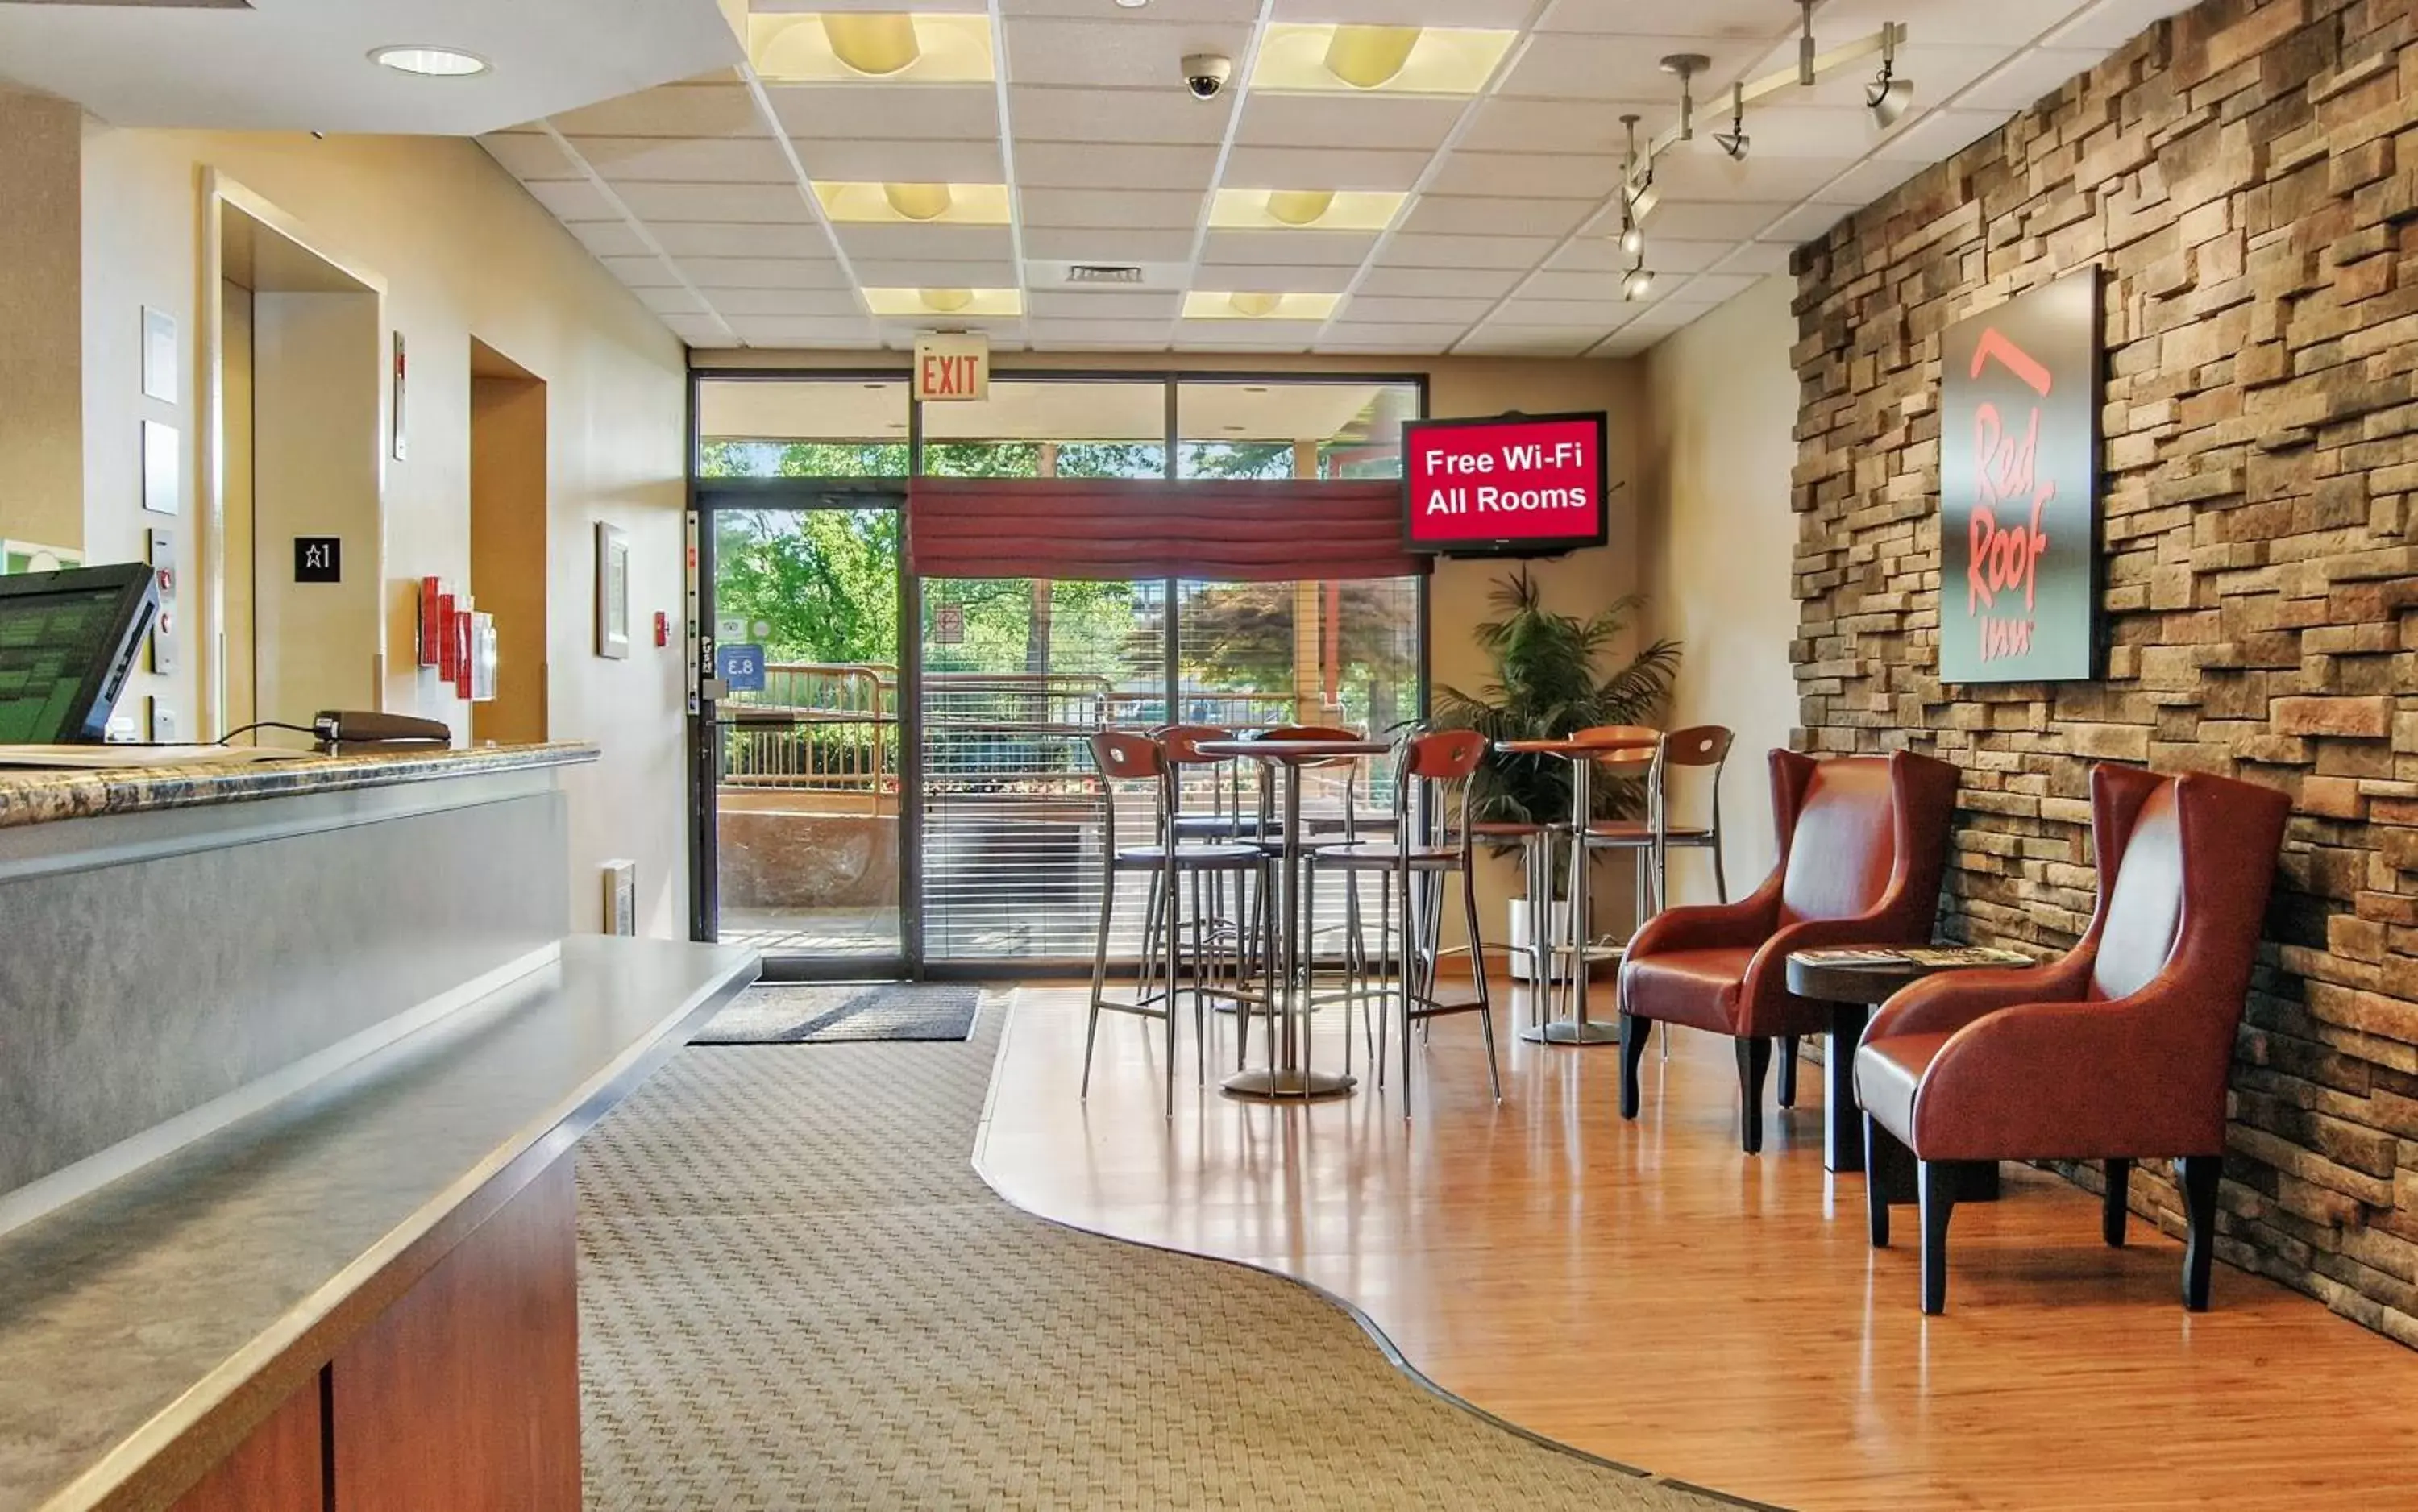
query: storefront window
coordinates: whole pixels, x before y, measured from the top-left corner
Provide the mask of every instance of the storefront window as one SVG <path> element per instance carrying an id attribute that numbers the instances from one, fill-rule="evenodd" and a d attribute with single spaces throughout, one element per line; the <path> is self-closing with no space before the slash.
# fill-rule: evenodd
<path id="1" fill-rule="evenodd" d="M 698 384 L 698 477 L 705 479 L 783 478 L 851 479 L 906 477 L 909 471 L 909 389 L 903 380 L 781 379 L 707 380 Z"/>
<path id="2" fill-rule="evenodd" d="M 1403 420 L 1418 417 L 1420 398 L 1416 385 L 1342 381 L 1272 382 L 1187 379 L 1178 385 L 1178 474 L 1185 478 L 1261 479 L 1312 478 L 1339 479 L 1400 477 L 1400 428 Z"/>

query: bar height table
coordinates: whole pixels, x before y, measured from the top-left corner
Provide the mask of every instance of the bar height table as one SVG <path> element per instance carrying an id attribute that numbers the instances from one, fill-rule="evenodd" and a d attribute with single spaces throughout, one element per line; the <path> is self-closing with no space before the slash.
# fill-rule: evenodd
<path id="1" fill-rule="evenodd" d="M 1279 889 L 1284 915 L 1277 942 L 1278 956 L 1270 996 L 1271 1050 L 1268 1069 L 1237 1073 L 1221 1082 L 1222 1090 L 1231 1095 L 1272 1100 L 1322 1098 L 1351 1094 L 1357 1078 L 1339 1073 L 1315 1073 L 1308 1068 L 1309 1012 L 1300 922 L 1303 913 L 1300 772 L 1304 767 L 1384 755 L 1394 750 L 1390 742 L 1366 740 L 1224 740 L 1201 741 L 1195 748 L 1207 756 L 1256 760 L 1280 776 L 1284 817 L 1280 837 Z"/>
<path id="2" fill-rule="evenodd" d="M 1521 1031 L 1523 1039 L 1538 1043 L 1588 1045 L 1616 1043 L 1617 1025 L 1588 1018 L 1588 1000 L 1592 961 L 1585 944 L 1590 924 L 1589 850 L 1585 840 L 1593 818 L 1592 778 L 1597 761 L 1627 753 L 1652 751 L 1660 740 L 1659 734 L 1594 739 L 1527 740 L 1496 742 L 1495 749 L 1507 753 L 1558 756 L 1573 765 L 1572 837 L 1570 1016 L 1543 1022 Z M 1532 913 L 1532 928 L 1541 928 L 1553 910 L 1549 906 Z M 1549 991 L 1549 985 L 1539 984 L 1538 991 Z"/>

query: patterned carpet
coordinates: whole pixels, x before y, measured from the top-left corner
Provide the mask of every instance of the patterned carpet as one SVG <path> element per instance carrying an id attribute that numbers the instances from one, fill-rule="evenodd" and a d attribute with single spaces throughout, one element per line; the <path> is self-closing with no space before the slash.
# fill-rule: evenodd
<path id="1" fill-rule="evenodd" d="M 582 1344 L 588 1506 L 605 1509 L 1073 1508 L 1462 1508 L 1718 1509 L 1728 1504 L 1537 1443 L 1443 1400 L 1391 1366 L 1348 1315 L 1292 1282 L 1235 1266 L 1135 1246 L 1043 1223 L 992 1195 L 969 1162 L 1003 1015 L 988 1009 L 968 1044 L 863 1044 L 682 1053 L 580 1146 Z"/>

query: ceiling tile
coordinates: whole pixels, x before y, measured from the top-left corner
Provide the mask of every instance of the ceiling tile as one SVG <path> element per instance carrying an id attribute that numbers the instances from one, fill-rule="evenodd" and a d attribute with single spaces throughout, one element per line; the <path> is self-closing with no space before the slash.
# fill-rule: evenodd
<path id="1" fill-rule="evenodd" d="M 728 344 L 734 338 L 727 326 L 709 316 L 666 315 L 663 322 L 686 344 L 696 347 L 710 347 Z"/>
<path id="2" fill-rule="evenodd" d="M 851 261 L 861 258 L 927 258 L 946 260 L 1009 260 L 1014 256 L 1013 235 L 1009 227 L 956 223 L 845 222 L 834 227 L 841 246 Z"/>
<path id="3" fill-rule="evenodd" d="M 1645 220 L 1649 247 L 1659 238 L 1738 240 L 1764 234 L 1766 227 L 1796 207 L 1789 203 L 1748 202 L 1691 202 L 1665 200 Z M 1608 235 L 1617 226 L 1616 212 L 1594 229 Z"/>
<path id="4" fill-rule="evenodd" d="M 1562 237 L 1576 229 L 1597 206 L 1585 201 L 1423 195 L 1414 203 L 1401 224 L 1405 233 L 1497 237 Z"/>
<path id="5" fill-rule="evenodd" d="M 659 314 L 705 314 L 710 307 L 698 294 L 684 286 L 641 288 L 635 291 L 641 302 L 649 309 Z"/>
<path id="6" fill-rule="evenodd" d="M 709 291 L 724 289 L 825 289 L 849 286 L 837 262 L 828 259 L 762 259 L 758 258 L 694 256 L 679 259 L 679 271 L 696 286 Z"/>
<path id="7" fill-rule="evenodd" d="M 1030 326 L 1036 342 L 1071 341 L 1088 343 L 1145 343 L 1164 346 L 1171 338 L 1174 322 L 1171 318 L 1150 319 L 1079 319 L 1034 317 Z"/>
<path id="8" fill-rule="evenodd" d="M 1183 91 L 1163 86 L 1140 90 L 1088 90 L 1036 87 L 1020 84 L 1010 86 L 1008 109 L 1018 142 L 1130 143 L 1217 145 L 1221 141 L 1233 100 L 1231 93 L 1212 102 L 1195 100 Z"/>
<path id="9" fill-rule="evenodd" d="M 1853 211 L 1847 206 L 1825 204 L 1813 204 L 1789 211 L 1757 233 L 1757 239 L 1793 244 L 1800 244 L 1820 236 Z"/>
<path id="10" fill-rule="evenodd" d="M 1613 237 L 1590 235 L 1570 242 L 1552 258 L 1538 276 L 1540 281 L 1570 276 L 1599 278 L 1625 270 L 1632 261 Z M 1718 260 L 1730 254 L 1740 243 L 1726 239 L 1690 240 L 1658 235 L 1650 225 L 1646 244 L 1647 260 L 1658 272 L 1696 272 L 1710 267 Z"/>
<path id="11" fill-rule="evenodd" d="M 1669 110 L 1669 103 L 1659 96 L 1648 101 L 1581 101 L 1492 98 L 1481 100 L 1458 145 L 1467 150 L 1543 153 L 1563 152 L 1611 154 L 1625 151 L 1626 132 L 1618 118 L 1623 112 L 1634 112 L 1652 119 Z M 1641 122 L 1641 136 L 1650 134 L 1653 127 Z"/>
<path id="12" fill-rule="evenodd" d="M 2103 54 L 2097 51 L 2042 48 L 2020 52 L 1976 83 L 1956 101 L 1959 106 L 1988 110 L 2018 111 L 2028 108 L 2074 77 L 2092 69 Z"/>
<path id="13" fill-rule="evenodd" d="M 706 85 L 681 84 L 662 86 L 556 115 L 549 123 L 567 135 L 689 137 L 763 136 L 771 134 L 747 90 L 736 84 Z"/>
<path id="14" fill-rule="evenodd" d="M 1459 353 L 1569 357 L 1579 355 L 1605 333 L 1602 329 L 1554 326 L 1513 326 L 1490 324 L 1467 334 L 1453 348 Z"/>
<path id="15" fill-rule="evenodd" d="M 1210 289 L 1257 288 L 1306 293 L 1343 293 L 1358 270 L 1358 263 L 1332 265 L 1202 263 L 1191 282 L 1195 287 Z"/>
<path id="16" fill-rule="evenodd" d="M 1294 146 L 1311 143 L 1323 147 L 1433 150 L 1443 144 L 1468 102 L 1457 99 L 1400 95 L 1345 96 L 1272 93 L 1254 95 L 1246 105 L 1236 141 L 1254 145 Z"/>
<path id="17" fill-rule="evenodd" d="M 1190 257 L 1197 235 L 1193 230 L 1147 230 L 1106 228 L 1027 228 L 1022 238 L 1027 258 L 1109 263 L 1184 262 Z"/>
<path id="18" fill-rule="evenodd" d="M 949 141 L 995 140 L 998 132 L 997 99 L 992 85 L 848 85 L 768 84 L 765 90 L 783 130 L 795 138 L 843 139 L 853 137 Z"/>
<path id="19" fill-rule="evenodd" d="M 1309 231 L 1218 230 L 1210 232 L 1203 245 L 1202 260 L 1234 264 L 1331 265 L 1358 266 L 1377 243 L 1379 234 Z"/>
<path id="20" fill-rule="evenodd" d="M 1522 276 L 1510 269 L 1372 267 L 1360 284 L 1359 293 L 1364 296 L 1388 296 L 1492 299 L 1508 293 Z"/>
<path id="21" fill-rule="evenodd" d="M 2002 124 L 2011 113 L 1992 111 L 1946 110 L 1930 112 L 1915 121 L 1902 125 L 1892 138 L 1875 150 L 1875 156 L 1885 159 L 1914 161 L 1920 165 L 1942 161 Z"/>
<path id="22" fill-rule="evenodd" d="M 1382 266 L 1412 267 L 1463 267 L 1527 270 L 1550 253 L 1556 244 L 1553 237 L 1511 237 L 1446 236 L 1398 233 L 1389 239 L 1383 252 Z"/>
<path id="23" fill-rule="evenodd" d="M 1180 349 L 1238 348 L 1276 353 L 1306 351 L 1320 332 L 1320 323 L 1310 321 L 1244 320 L 1194 320 L 1176 323 L 1175 345 Z"/>
<path id="24" fill-rule="evenodd" d="M 681 286 L 682 279 L 665 259 L 647 253 L 636 255 L 601 255 L 598 260 L 626 286 L 635 290 L 650 288 Z"/>
<path id="25" fill-rule="evenodd" d="M 1023 222 L 1030 227 L 1128 227 L 1137 229 L 1187 231 L 1199 222 L 1204 196 L 1199 191 L 1040 188 L 1025 188 L 1018 195 Z"/>
<path id="26" fill-rule="evenodd" d="M 1528 49 L 1498 90 L 1504 96 L 1590 100 L 1657 99 L 1677 102 L 1677 80 L 1660 70 L 1658 60 L 1664 54 L 1704 53 L 1712 62 L 1701 80 L 1724 80 L 1742 75 L 1765 50 L 1766 31 L 1752 41 L 1691 36 L 1659 35 L 1640 37 L 1564 36 Z"/>
<path id="27" fill-rule="evenodd" d="M 1355 295 L 1345 304 L 1343 314 L 1353 321 L 1361 323 L 1460 324 L 1464 326 L 1486 317 L 1495 302 L 1484 298 L 1404 298 Z"/>
<path id="28" fill-rule="evenodd" d="M 1142 189 L 1193 188 L 1197 195 L 1207 191 L 1217 171 L 1217 153 L 1212 145 L 1136 145 L 1121 143 L 1079 144 L 1021 141 L 1016 146 L 1017 182 L 1025 187 L 1096 189 L 1123 186 Z"/>
<path id="29" fill-rule="evenodd" d="M 1722 303 L 1763 282 L 1763 275 L 1739 271 L 1724 271 L 1693 275 L 1678 284 L 1671 291 L 1676 299 L 1691 302 Z"/>
<path id="30" fill-rule="evenodd" d="M 2104 52 L 2120 47 L 2162 18 L 2191 8 L 2196 0 L 2099 0 L 2098 4 L 2086 8 L 2075 19 L 2043 39 L 2046 44 L 2061 47 L 2096 49 Z"/>
<path id="31" fill-rule="evenodd" d="M 585 175 L 562 151 L 553 137 L 542 132 L 491 133 L 479 139 L 482 146 L 508 172 L 524 182 L 542 179 L 577 179 Z"/>
<path id="32" fill-rule="evenodd" d="M 609 221 L 566 221 L 566 227 L 593 254 L 600 257 L 650 257 L 653 250 L 636 229 L 619 216 Z"/>
<path id="33" fill-rule="evenodd" d="M 950 141 L 868 137 L 795 137 L 792 144 L 810 177 L 824 181 L 861 182 L 895 182 L 1002 183 L 1007 180 L 1000 144 L 990 136 Z"/>
<path id="34" fill-rule="evenodd" d="M 708 297 L 710 304 L 727 318 L 761 315 L 834 316 L 854 317 L 863 310 L 854 291 L 847 289 L 757 289 L 713 290 Z"/>
<path id="35" fill-rule="evenodd" d="M 875 328 L 868 320 L 817 317 L 761 316 L 749 318 L 734 318 L 727 321 L 737 338 L 752 346 L 867 346 L 877 344 Z"/>
<path id="36" fill-rule="evenodd" d="M 863 287 L 953 287 L 984 288 L 1015 287 L 1020 283 L 1012 258 L 957 260 L 858 257 L 850 263 Z"/>
<path id="37" fill-rule="evenodd" d="M 1259 0 L 1155 0 L 1149 9 L 1150 16 L 1166 23 L 1249 23 L 1259 12 Z M 1098 18 L 1106 12 L 1102 0 L 999 0 L 999 8 L 1004 16 Z M 969 9 L 972 0 L 926 0 L 934 8 Z M 798 0 L 798 8 L 841 8 L 823 0 Z M 899 8 L 892 0 L 865 0 L 866 8 Z M 757 8 L 764 8 L 763 0 L 758 0 Z"/>
<path id="38" fill-rule="evenodd" d="M 1323 23 L 1326 23 L 1457 27 L 1507 30 L 1522 27 L 1534 8 L 1533 0 L 1277 0 L 1270 19 L 1279 22 Z"/>
<path id="39" fill-rule="evenodd" d="M 761 185 L 733 185 L 636 182 L 615 185 L 615 191 L 629 209 L 650 226 L 669 222 L 811 223 L 816 217 L 794 179 L 787 183 Z"/>
<path id="40" fill-rule="evenodd" d="M 1556 328 L 1594 333 L 1597 338 L 1637 318 L 1645 305 L 1619 298 L 1616 289 L 1603 291 L 1611 297 L 1582 300 L 1542 299 L 1523 298 L 1506 302 L 1488 324 L 1489 329 L 1509 327 L 1543 328 Z"/>
<path id="41" fill-rule="evenodd" d="M 1078 290 L 1034 290 L 1028 295 L 1028 308 L 1037 323 L 1042 320 L 1125 321 L 1170 321 L 1179 316 L 1184 296 L 1175 291 L 1116 292 L 1101 289 Z"/>
<path id="42" fill-rule="evenodd" d="M 1232 188 L 1338 190 L 1400 192 L 1411 190 L 1432 158 L 1431 152 L 1346 148 L 1238 145 L 1230 157 L 1222 184 Z"/>
<path id="43" fill-rule="evenodd" d="M 559 219 L 566 221 L 603 221 L 618 219 L 621 212 L 609 197 L 590 181 L 584 179 L 574 180 L 542 180 L 525 184 L 527 191 Z"/>
<path id="44" fill-rule="evenodd" d="M 829 257 L 833 244 L 819 227 L 806 223 L 665 222 L 649 228 L 663 249 L 677 258 L 694 256 L 726 256 L 757 258 Z"/>
<path id="45" fill-rule="evenodd" d="M 1632 3 L 1607 3 L 1603 0 L 1554 0 L 1537 26 L 1539 33 L 1572 32 L 1639 37 L 1659 30 L 1653 23 L 1670 21 L 1669 7 Z M 1688 0 L 1683 10 L 1690 29 L 1699 37 L 1739 39 L 1768 38 L 1777 30 L 1793 30 L 1793 13 L 1776 26 L 1772 0 Z"/>
<path id="46" fill-rule="evenodd" d="M 1180 93 L 1179 61 L 1189 53 L 1217 53 L 1239 58 L 1247 52 L 1252 34 L 1249 24 L 1168 23 L 1152 20 L 1145 14 L 1135 16 L 1102 15 L 1089 20 L 1015 18 L 1004 23 L 1007 77 L 1028 85 L 1150 89 Z"/>
<path id="47" fill-rule="evenodd" d="M 775 138 L 708 138 L 704 139 L 573 137 L 570 145 L 589 165 L 610 182 L 662 181 L 680 183 L 758 183 L 796 184 L 796 172 Z"/>
<path id="48" fill-rule="evenodd" d="M 1623 160 L 1617 157 L 1543 153 L 1455 152 L 1448 155 L 1426 191 L 1435 195 L 1507 196 L 1603 200 L 1619 189 Z"/>
<path id="49" fill-rule="evenodd" d="M 1678 147 L 1656 159 L 1654 183 L 1667 200 L 1798 200 L 1818 193 L 1855 163 L 1852 157 L 1788 157 L 1767 149 L 1781 146 L 1787 139 L 1755 131 L 1750 121 L 1752 148 L 1746 162 L 1735 161 L 1713 148 L 1708 139 Z"/>

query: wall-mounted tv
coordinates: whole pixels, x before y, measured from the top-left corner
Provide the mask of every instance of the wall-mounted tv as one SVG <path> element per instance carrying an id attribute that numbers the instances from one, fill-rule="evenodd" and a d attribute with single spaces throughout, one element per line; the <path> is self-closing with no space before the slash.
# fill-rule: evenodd
<path id="1" fill-rule="evenodd" d="M 1539 556 L 1600 545 L 1607 540 L 1607 416 L 1598 413 L 1518 415 L 1410 422 L 1404 425 L 1405 544 L 1413 552 L 1450 556 Z"/>

